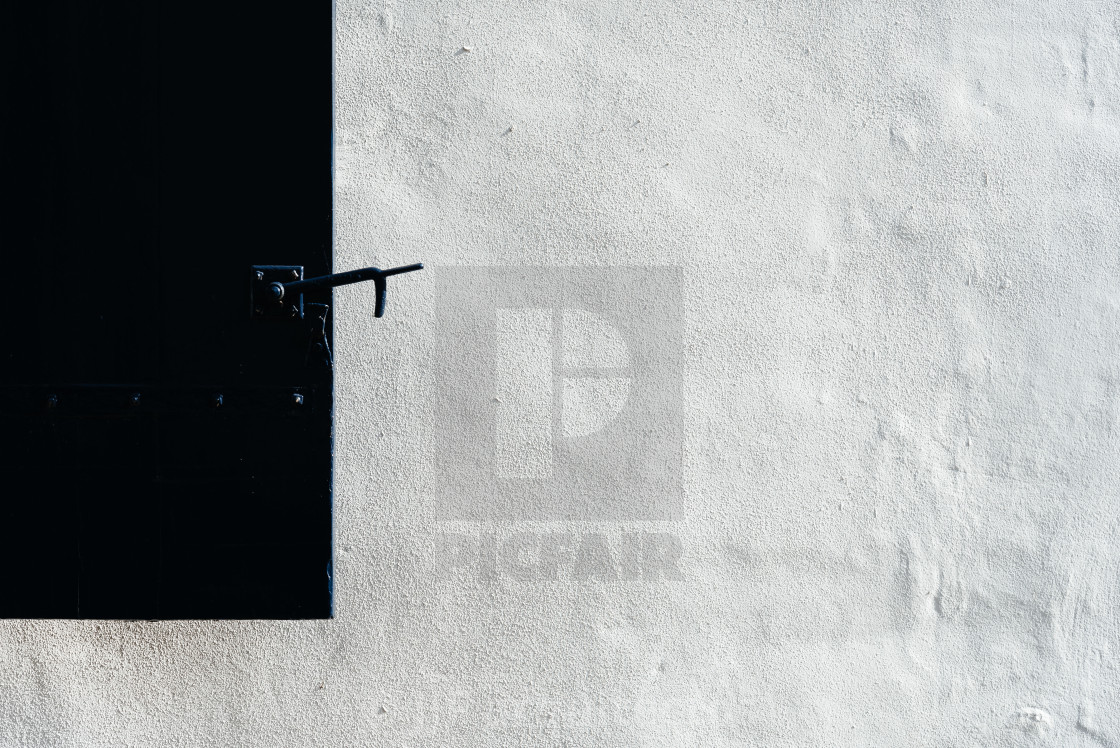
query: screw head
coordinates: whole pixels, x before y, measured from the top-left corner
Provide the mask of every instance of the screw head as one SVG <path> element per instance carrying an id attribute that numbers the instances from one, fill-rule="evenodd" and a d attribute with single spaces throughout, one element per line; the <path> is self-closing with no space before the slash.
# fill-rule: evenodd
<path id="1" fill-rule="evenodd" d="M 290 271 L 290 276 L 292 280 L 299 280 L 300 275 L 298 270 L 294 269 Z"/>
<path id="2" fill-rule="evenodd" d="M 47 408 L 52 409 L 57 407 L 59 400 L 58 395 L 52 394 L 47 397 L 46 404 Z"/>
<path id="3" fill-rule="evenodd" d="M 263 281 L 264 279 L 264 273 L 261 271 L 255 271 L 255 279 L 258 281 Z"/>
<path id="4" fill-rule="evenodd" d="M 292 403 L 297 406 L 302 406 L 304 403 L 304 398 L 302 394 L 297 393 L 292 395 Z"/>
<path id="5" fill-rule="evenodd" d="M 130 396 L 129 401 L 131 406 L 135 407 L 139 405 L 141 400 L 141 393 L 134 393 Z"/>
<path id="6" fill-rule="evenodd" d="M 291 305 L 289 310 L 290 316 L 295 317 L 299 316 L 299 310 L 297 306 Z"/>
<path id="7" fill-rule="evenodd" d="M 218 408 L 222 406 L 224 402 L 224 397 L 220 394 L 215 394 L 212 399 L 212 403 L 213 407 Z"/>

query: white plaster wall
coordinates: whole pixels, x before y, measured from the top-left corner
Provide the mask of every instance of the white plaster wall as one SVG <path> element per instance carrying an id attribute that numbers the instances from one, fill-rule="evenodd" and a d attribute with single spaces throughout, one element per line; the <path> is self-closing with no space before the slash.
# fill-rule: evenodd
<path id="1" fill-rule="evenodd" d="M 1120 746 L 1120 542 L 1120 358 L 1120 127 L 1120 6 L 1107 2 L 814 3 L 716 0 L 557 2 L 339 0 L 337 12 L 336 267 L 425 261 L 431 269 L 393 284 L 388 316 L 375 322 L 360 289 L 337 293 L 337 619 L 311 623 L 1 623 L 0 629 L 0 744 L 7 746 L 1075 746 Z M 431 406 L 450 363 L 433 354 L 439 273 L 455 266 L 683 266 L 683 509 L 674 521 L 448 521 L 432 483 L 440 464 Z M 523 533 L 613 537 L 630 531 L 678 538 L 682 580 L 523 579 L 462 568 L 439 572 L 445 539 Z"/>

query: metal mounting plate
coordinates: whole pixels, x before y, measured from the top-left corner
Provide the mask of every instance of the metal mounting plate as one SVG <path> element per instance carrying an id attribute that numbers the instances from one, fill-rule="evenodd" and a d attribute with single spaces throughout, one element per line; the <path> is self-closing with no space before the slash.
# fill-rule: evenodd
<path id="1" fill-rule="evenodd" d="M 250 298 L 252 319 L 302 319 L 304 314 L 302 293 L 293 294 L 293 298 L 274 299 L 270 285 L 275 282 L 286 283 L 303 279 L 304 270 L 303 266 L 289 265 L 256 265 L 251 267 L 251 283 Z"/>

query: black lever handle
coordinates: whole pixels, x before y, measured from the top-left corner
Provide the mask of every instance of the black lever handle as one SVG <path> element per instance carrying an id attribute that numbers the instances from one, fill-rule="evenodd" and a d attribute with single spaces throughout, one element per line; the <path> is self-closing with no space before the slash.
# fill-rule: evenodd
<path id="1" fill-rule="evenodd" d="M 386 301 L 386 278 L 391 276 L 423 269 L 422 262 L 410 265 L 383 270 L 375 267 L 366 268 L 307 279 L 297 279 L 302 272 L 301 268 L 293 274 L 296 279 L 289 281 L 272 281 L 268 286 L 269 307 L 288 306 L 296 311 L 296 316 L 302 316 L 302 299 L 300 295 L 305 292 L 372 280 L 375 285 L 376 299 L 374 317 L 383 317 Z M 258 282 L 264 281 L 264 273 L 258 272 L 257 278 Z M 261 271 L 277 266 L 259 266 Z"/>

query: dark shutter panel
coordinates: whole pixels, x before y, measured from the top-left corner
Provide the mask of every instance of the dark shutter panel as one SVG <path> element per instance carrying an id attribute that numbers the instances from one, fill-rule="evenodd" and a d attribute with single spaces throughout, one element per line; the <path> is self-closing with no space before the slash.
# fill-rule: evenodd
<path id="1" fill-rule="evenodd" d="M 250 267 L 262 264 L 302 265 L 308 277 L 331 272 L 332 5 L 328 2 L 156 2 L 7 3 L 0 12 L 0 240 L 4 261 L 5 340 L 0 379 L 0 617 L 124 618 L 319 618 L 331 615 L 331 369 L 307 353 L 313 321 L 250 319 Z M 329 290 L 307 300 L 330 303 Z"/>

